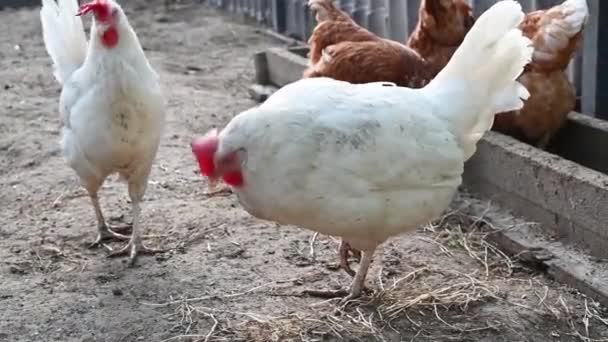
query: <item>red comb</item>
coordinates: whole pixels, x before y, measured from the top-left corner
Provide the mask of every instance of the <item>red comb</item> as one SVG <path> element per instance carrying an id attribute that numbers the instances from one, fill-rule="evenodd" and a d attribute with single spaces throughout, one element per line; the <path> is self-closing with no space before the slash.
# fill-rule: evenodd
<path id="1" fill-rule="evenodd" d="M 94 12 L 98 20 L 102 21 L 106 21 L 108 18 L 110 13 L 108 3 L 104 0 L 95 0 L 91 2 L 80 6 L 79 10 L 75 16 L 80 16 L 85 15 L 91 12 Z"/>
<path id="2" fill-rule="evenodd" d="M 211 176 L 215 171 L 215 164 L 214 159 L 215 153 L 219 145 L 218 131 L 217 129 L 213 129 L 204 136 L 193 139 L 191 145 L 192 151 L 198 161 L 201 172 L 204 176 Z"/>

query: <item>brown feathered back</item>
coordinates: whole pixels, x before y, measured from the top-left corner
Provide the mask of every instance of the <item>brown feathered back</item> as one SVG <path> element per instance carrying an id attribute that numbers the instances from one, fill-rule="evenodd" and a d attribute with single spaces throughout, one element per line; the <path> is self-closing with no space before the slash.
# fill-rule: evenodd
<path id="1" fill-rule="evenodd" d="M 304 77 L 328 77 L 352 83 L 366 83 L 383 81 L 392 82 L 400 86 L 415 88 L 420 88 L 427 84 L 432 77 L 430 70 L 421 57 L 414 51 L 399 43 L 387 40 L 361 42 L 344 42 L 329 46 L 323 52 L 322 58 L 315 66 L 310 68 L 305 72 Z"/>
<path id="2" fill-rule="evenodd" d="M 345 13 L 336 7 L 332 0 L 309 0 L 309 6 L 311 10 L 316 11 L 316 15 L 318 23 L 309 39 L 310 51 L 309 59 L 311 65 L 318 63 L 324 49 L 329 46 L 340 42 L 349 41 L 369 41 L 381 39 L 374 34 L 356 23 Z"/>

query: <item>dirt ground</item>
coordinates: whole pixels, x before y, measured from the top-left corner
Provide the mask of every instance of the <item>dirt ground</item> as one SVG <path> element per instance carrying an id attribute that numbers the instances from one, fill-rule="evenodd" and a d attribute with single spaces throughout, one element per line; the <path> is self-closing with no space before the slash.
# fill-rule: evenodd
<path id="1" fill-rule="evenodd" d="M 607 314 L 597 303 L 548 279 L 543 273 L 504 255 L 482 239 L 486 228 L 506 229 L 515 222 L 494 208 L 488 212 L 485 203 L 462 196 L 454 203 L 463 210 L 412 235 L 391 240 L 377 253 L 367 284 L 376 292 L 337 312 L 336 302 L 301 295 L 303 288 L 336 288 L 347 285 L 350 278 L 337 268 L 336 241 L 329 237 L 318 237 L 314 258 L 310 254 L 310 232 L 257 220 L 242 210 L 234 196 L 209 199 L 203 195 L 205 182 L 199 175 L 189 149 L 190 137 L 227 122 L 232 116 L 254 104 L 246 94 L 253 77 L 251 54 L 275 44 L 252 26 L 242 25 L 198 3 L 183 3 L 166 13 L 161 1 L 127 1 L 125 7 L 151 61 L 163 78 L 168 104 L 168 123 L 143 207 L 147 244 L 169 251 L 155 257 L 141 257 L 135 269 L 126 268 L 124 259 L 107 259 L 105 251 L 86 249 L 95 234 L 95 216 L 86 196 L 53 204 L 60 194 L 79 191 L 74 173 L 64 164 L 58 147 L 59 133 L 58 98 L 60 90 L 51 74 L 50 61 L 43 46 L 37 9 L 5 10 L 0 12 L 0 182 L 0 341 L 319 341 L 323 340 L 406 341 L 585 341 L 608 340 Z M 107 182 L 101 196 L 105 214 L 115 222 L 130 221 L 125 185 L 112 178 Z"/>

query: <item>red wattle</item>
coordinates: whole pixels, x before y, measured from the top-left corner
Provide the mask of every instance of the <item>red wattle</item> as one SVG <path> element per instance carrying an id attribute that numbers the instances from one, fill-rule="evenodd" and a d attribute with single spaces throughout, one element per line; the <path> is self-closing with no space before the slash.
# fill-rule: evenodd
<path id="1" fill-rule="evenodd" d="M 110 48 L 116 46 L 118 42 L 119 38 L 119 37 L 118 33 L 115 27 L 109 27 L 103 34 L 101 38 L 103 45 Z"/>
<path id="2" fill-rule="evenodd" d="M 242 173 L 238 171 L 233 171 L 235 172 L 229 172 L 225 173 L 222 177 L 225 183 L 231 186 L 235 187 L 239 187 L 243 185 L 244 183 L 244 179 Z"/>

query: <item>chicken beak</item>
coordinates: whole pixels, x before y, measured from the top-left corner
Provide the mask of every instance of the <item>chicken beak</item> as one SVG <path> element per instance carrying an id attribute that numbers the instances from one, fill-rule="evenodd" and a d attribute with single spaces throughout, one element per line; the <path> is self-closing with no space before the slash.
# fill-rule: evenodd
<path id="1" fill-rule="evenodd" d="M 101 4 L 93 2 L 88 4 L 82 5 L 79 9 L 79 10 L 76 15 L 77 16 L 82 16 L 95 11 L 98 9 L 99 9 L 100 5 Z"/>
<path id="2" fill-rule="evenodd" d="M 220 190 L 221 186 L 220 187 L 221 182 L 219 178 L 214 176 L 210 176 L 208 179 L 207 193 L 211 194 L 216 192 Z"/>

